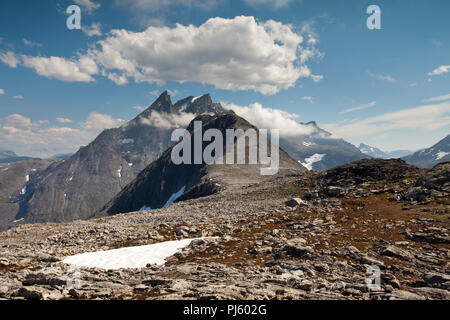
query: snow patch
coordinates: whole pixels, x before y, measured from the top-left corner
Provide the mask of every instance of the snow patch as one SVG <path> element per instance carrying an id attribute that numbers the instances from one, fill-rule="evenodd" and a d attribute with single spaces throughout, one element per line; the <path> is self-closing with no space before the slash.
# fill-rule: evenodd
<path id="1" fill-rule="evenodd" d="M 203 96 L 200 96 L 192 98 L 191 103 L 193 103 L 197 100 Z"/>
<path id="2" fill-rule="evenodd" d="M 193 241 L 199 239 L 207 239 L 205 238 L 198 238 L 196 239 L 185 239 L 177 241 L 171 241 L 142 246 L 122 248 L 106 251 L 90 252 L 67 257 L 63 261 L 63 263 L 74 265 L 78 267 L 99 268 L 108 270 L 112 270 L 138 268 L 144 268 L 149 264 L 160 265 L 164 265 L 167 258 L 173 255 L 181 249 L 187 246 Z"/>
<path id="3" fill-rule="evenodd" d="M 13 223 L 17 223 L 23 221 L 24 219 L 25 218 L 20 218 L 22 219 L 14 220 Z"/>
<path id="4" fill-rule="evenodd" d="M 299 161 L 302 165 L 306 167 L 309 171 L 313 170 L 313 164 L 318 162 L 322 161 L 326 154 L 315 154 L 310 157 L 305 159 L 304 162 Z"/>
<path id="5" fill-rule="evenodd" d="M 130 139 L 123 139 L 122 142 L 124 144 L 132 144 L 134 143 L 134 139 L 128 138 Z"/>
<path id="6" fill-rule="evenodd" d="M 139 211 L 148 211 L 152 210 L 151 207 L 147 206 L 143 206 Z"/>
<path id="7" fill-rule="evenodd" d="M 450 152 L 446 152 L 440 151 L 436 154 L 436 160 L 440 160 L 444 158 L 446 156 L 450 154 Z"/>
<path id="8" fill-rule="evenodd" d="M 123 168 L 121 165 L 120 167 L 117 171 L 119 179 L 120 177 L 121 179 L 122 174 L 121 176 L 122 168 Z"/>
<path id="9" fill-rule="evenodd" d="M 315 145 L 315 143 L 306 141 L 303 141 L 303 145 L 306 147 L 309 147 Z"/>

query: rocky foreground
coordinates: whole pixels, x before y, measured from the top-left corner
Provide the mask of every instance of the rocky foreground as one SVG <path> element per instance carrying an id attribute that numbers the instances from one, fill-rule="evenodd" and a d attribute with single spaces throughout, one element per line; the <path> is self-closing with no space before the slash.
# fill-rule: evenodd
<path id="1" fill-rule="evenodd" d="M 218 194 L 199 199 L 176 203 L 166 209 L 131 213 L 100 219 L 62 224 L 23 225 L 0 234 L 0 299 L 450 299 L 450 244 L 449 221 L 450 163 L 440 164 L 431 171 L 416 168 L 398 160 L 364 160 L 323 172 L 288 176 L 250 185 L 239 190 L 223 190 Z M 142 245 L 171 240 L 197 237 L 216 237 L 212 239 L 193 241 L 189 247 L 169 258 L 164 266 L 148 266 L 143 269 L 111 271 L 83 268 L 77 273 L 74 268 L 61 262 L 66 256 L 87 252 Z M 377 267 L 381 270 L 381 287 L 370 290 L 366 283 L 368 266 Z"/>

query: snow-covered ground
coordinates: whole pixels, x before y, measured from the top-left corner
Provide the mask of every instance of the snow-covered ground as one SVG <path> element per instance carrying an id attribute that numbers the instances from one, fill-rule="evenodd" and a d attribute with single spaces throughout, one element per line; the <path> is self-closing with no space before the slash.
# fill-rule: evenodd
<path id="1" fill-rule="evenodd" d="M 79 267 L 99 268 L 109 270 L 115 270 L 129 268 L 144 268 L 149 264 L 161 265 L 165 264 L 167 258 L 173 255 L 181 249 L 187 246 L 196 239 L 185 239 L 181 240 L 165 242 L 142 246 L 122 248 L 106 251 L 90 252 L 67 257 L 62 262 Z"/>
<path id="2" fill-rule="evenodd" d="M 325 154 L 315 154 L 310 157 L 305 159 L 304 162 L 298 161 L 309 170 L 313 170 L 313 165 L 314 163 L 322 161 L 322 159 L 327 155 Z"/>

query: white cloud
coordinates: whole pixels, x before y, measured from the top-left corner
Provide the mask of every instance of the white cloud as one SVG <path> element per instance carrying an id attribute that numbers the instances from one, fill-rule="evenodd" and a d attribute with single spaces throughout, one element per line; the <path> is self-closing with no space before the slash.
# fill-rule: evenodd
<path id="1" fill-rule="evenodd" d="M 6 92 L 2 89 L 0 89 L 0 95 L 4 95 L 5 93 Z"/>
<path id="2" fill-rule="evenodd" d="M 21 95 L 15 95 L 17 96 L 13 96 L 13 99 L 19 100 L 23 100 L 25 98 Z"/>
<path id="3" fill-rule="evenodd" d="M 107 76 L 108 80 L 109 79 L 118 85 L 124 85 L 128 83 L 128 80 L 126 76 L 120 74 L 114 73 L 108 73 Z"/>
<path id="4" fill-rule="evenodd" d="M 80 6 L 85 13 L 89 13 L 89 14 L 100 7 L 100 4 L 90 0 L 74 0 L 74 3 Z"/>
<path id="5" fill-rule="evenodd" d="M 245 3 L 252 6 L 265 5 L 270 5 L 273 7 L 278 8 L 286 7 L 293 1 L 291 0 L 244 0 Z"/>
<path id="6" fill-rule="evenodd" d="M 15 53 L 11 51 L 5 52 L 1 51 L 3 52 L 0 52 L 0 61 L 12 68 L 16 68 L 19 63 L 19 59 L 16 57 Z"/>
<path id="7" fill-rule="evenodd" d="M 354 121 L 348 121 L 338 124 L 328 124 L 322 125 L 325 129 L 341 137 L 357 137 L 379 133 L 384 133 L 387 131 L 404 129 L 425 130 L 431 131 L 442 128 L 450 124 L 450 102 L 446 102 L 440 104 L 426 105 L 410 109 L 406 109 L 377 116 Z"/>
<path id="8" fill-rule="evenodd" d="M 56 121 L 60 123 L 72 123 L 73 121 L 71 119 L 67 118 L 56 118 Z"/>
<path id="9" fill-rule="evenodd" d="M 88 37 L 97 36 L 101 36 L 102 34 L 101 27 L 101 23 L 97 22 L 98 23 L 93 23 L 89 26 L 84 26 L 83 25 L 82 30 Z"/>
<path id="10" fill-rule="evenodd" d="M 118 127 L 125 123 L 123 120 L 115 119 L 108 115 L 93 112 L 87 117 L 86 121 L 81 123 L 78 128 L 74 128 L 55 126 L 48 126 L 49 121 L 45 120 L 33 121 L 29 118 L 19 114 L 13 114 L 0 121 L 0 144 L 6 148 L 14 150 L 19 154 L 40 157 L 48 157 L 60 153 L 68 153 L 75 152 L 80 146 L 89 144 L 102 130 L 114 127 Z"/>
<path id="11" fill-rule="evenodd" d="M 397 81 L 392 76 L 388 74 L 384 75 L 382 74 L 375 74 L 369 71 L 366 72 L 370 75 L 370 76 L 379 80 L 386 81 L 391 83 L 395 83 Z"/>
<path id="12" fill-rule="evenodd" d="M 450 94 L 446 94 L 448 95 L 443 95 L 427 99 L 424 100 L 424 102 L 436 102 L 450 100 Z"/>
<path id="13" fill-rule="evenodd" d="M 430 76 L 432 76 L 441 75 L 450 72 L 450 65 L 444 65 L 437 68 L 431 72 L 430 72 L 426 75 Z"/>
<path id="14" fill-rule="evenodd" d="M 300 77 L 312 77 L 311 71 L 304 63 L 313 56 L 310 55 L 299 63 L 300 57 L 305 49 L 300 46 L 304 38 L 293 31 L 292 27 L 275 21 L 258 22 L 252 17 L 239 16 L 233 19 L 213 18 L 198 27 L 192 25 L 186 26 L 178 24 L 174 28 L 162 27 L 150 27 L 143 32 L 133 32 L 125 30 L 112 30 L 109 37 L 98 42 L 99 47 L 95 52 L 97 62 L 107 69 L 119 71 L 123 77 L 131 77 L 137 82 L 145 82 L 162 84 L 166 81 L 189 82 L 196 82 L 214 85 L 217 89 L 234 90 L 253 90 L 266 94 L 273 94 L 293 86 Z M 322 76 L 314 76 L 313 81 L 319 81 Z"/>
<path id="15" fill-rule="evenodd" d="M 296 114 L 289 113 L 285 111 L 277 109 L 265 108 L 259 103 L 254 103 L 248 106 L 240 106 L 232 104 L 222 103 L 225 109 L 233 110 L 238 115 L 245 119 L 255 126 L 261 129 L 280 129 L 280 137 L 289 137 L 312 134 L 316 132 L 316 130 L 313 126 L 309 126 L 298 123 L 296 120 L 299 116 Z"/>
<path id="16" fill-rule="evenodd" d="M 146 125 L 158 127 L 167 129 L 185 127 L 194 119 L 196 115 L 194 114 L 182 112 L 183 113 L 178 114 L 160 113 L 156 111 L 152 111 L 148 118 L 142 118 L 144 117 L 139 118 L 140 123 Z"/>
<path id="17" fill-rule="evenodd" d="M 56 79 L 67 82 L 91 82 L 95 81 L 92 75 L 98 74 L 98 69 L 94 60 L 87 56 L 82 56 L 77 60 L 70 60 L 59 57 L 34 57 L 23 55 L 22 57 L 24 66 L 34 69 L 36 73 L 42 76 Z"/>
<path id="18" fill-rule="evenodd" d="M 356 107 L 345 109 L 344 111 L 340 112 L 342 114 L 357 111 L 366 109 L 371 108 L 375 106 L 376 106 L 376 101 L 374 101 L 367 104 Z"/>

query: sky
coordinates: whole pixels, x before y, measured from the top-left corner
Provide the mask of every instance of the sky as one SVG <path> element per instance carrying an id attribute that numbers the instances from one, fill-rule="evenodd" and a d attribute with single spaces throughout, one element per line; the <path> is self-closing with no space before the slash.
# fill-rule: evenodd
<path id="1" fill-rule="evenodd" d="M 152 103 L 162 91 L 168 90 L 173 100 L 210 93 L 214 101 L 245 111 L 247 120 L 267 114 L 266 123 L 301 122 L 316 121 L 319 126 L 356 145 L 362 142 L 389 151 L 402 149 L 415 150 L 431 146 L 450 133 L 450 2 L 446 0 L 369 0 L 75 0 L 2 0 L 0 4 L 0 149 L 10 149 L 21 155 L 47 157 L 57 154 L 75 152 L 80 146 L 88 144 L 103 129 L 120 126 Z M 68 30 L 66 8 L 75 4 L 81 8 L 81 29 Z M 370 30 L 367 25 L 369 5 L 377 5 L 381 10 L 381 29 Z"/>

